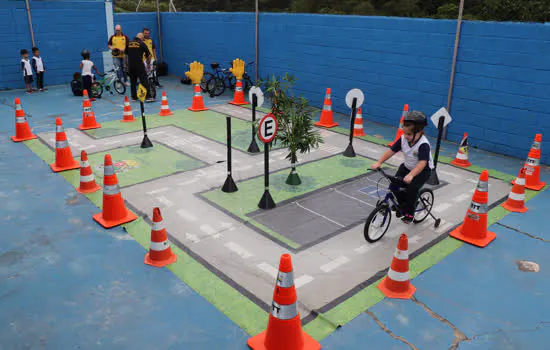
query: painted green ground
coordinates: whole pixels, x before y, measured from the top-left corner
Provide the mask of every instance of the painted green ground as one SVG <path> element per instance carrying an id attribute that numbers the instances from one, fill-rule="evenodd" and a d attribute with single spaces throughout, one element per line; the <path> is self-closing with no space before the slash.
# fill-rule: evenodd
<path id="1" fill-rule="evenodd" d="M 296 168 L 303 184 L 297 186 L 287 185 L 285 182 L 289 174 L 289 169 L 279 171 L 271 174 L 269 179 L 270 183 L 270 192 L 275 202 L 278 203 L 316 190 L 354 177 L 364 174 L 374 161 L 365 157 L 359 156 L 352 158 L 348 158 L 341 155 L 337 155 L 324 159 L 304 164 Z M 258 203 L 264 191 L 264 177 L 261 176 L 238 183 L 239 191 L 232 193 L 226 193 L 217 188 L 200 195 L 238 217 L 252 224 L 293 248 L 299 248 L 300 245 L 258 223 L 246 215 L 258 209 Z"/>
<path id="2" fill-rule="evenodd" d="M 157 115 L 146 115 L 147 130 L 149 131 L 154 128 L 173 125 L 207 138 L 221 143 L 226 144 L 227 135 L 226 128 L 226 119 L 225 115 L 212 111 L 194 112 L 187 110 L 173 111 L 174 115 L 167 117 L 161 117 Z M 122 123 L 119 121 L 111 121 L 102 123 L 102 128 L 98 129 L 87 130 L 84 132 L 96 138 L 103 138 L 115 136 L 142 130 L 142 122 L 141 117 L 136 117 L 136 122 L 128 123 Z M 251 131 L 251 123 L 237 118 L 231 118 L 232 140 L 232 147 L 239 150 L 246 152 L 250 144 L 252 136 Z M 261 151 L 263 151 L 263 142 L 256 140 Z M 281 145 L 274 145 L 273 149 L 280 149 Z"/>
<path id="3" fill-rule="evenodd" d="M 268 313 L 263 310 L 177 247 L 172 244 L 172 249 L 178 256 L 178 262 L 168 267 L 175 274 L 194 290 L 215 306 L 250 335 L 255 335 L 265 330 L 267 325 Z M 320 315 L 314 320 L 305 326 L 304 330 L 317 340 L 321 341 L 336 330 L 338 326 L 346 324 L 366 310 L 384 299 L 383 294 L 376 288 L 381 279 L 325 313 Z M 464 243 L 449 236 L 442 241 L 410 261 L 411 279 L 417 276 L 446 257 Z M 149 246 L 151 227 L 141 217 L 134 221 L 123 226 L 130 235 L 146 250 Z M 48 165 L 54 161 L 54 153 L 37 139 L 23 142 Z M 498 206 L 489 211 L 489 225 L 493 224 L 508 214 L 506 210 Z M 58 173 L 76 188 L 79 184 L 79 169 Z M 100 209 L 102 205 L 102 190 L 85 196 Z M 531 199 L 540 192 L 526 190 L 526 202 Z M 307 163 L 299 168 L 302 179 L 306 180 L 307 173 L 304 169 Z M 254 197 L 254 205 L 259 201 L 261 189 Z M 367 158 L 362 160 L 358 157 L 351 160 L 368 162 Z M 239 183 L 239 193 L 244 191 L 243 185 Z M 282 172 L 282 178 L 286 179 L 287 172 Z M 277 200 L 284 200 L 284 197 L 273 197 Z M 291 197 L 299 194 L 289 193 Z M 340 156 L 334 156 L 333 161 Z M 272 190 L 274 195 L 275 186 Z"/>
<path id="4" fill-rule="evenodd" d="M 107 153 L 111 155 L 120 186 L 124 187 L 180 172 L 192 170 L 206 165 L 206 163 L 169 148 L 157 142 L 156 142 L 152 148 L 141 149 L 139 144 L 89 155 L 89 160 L 99 185 L 102 184 L 104 157 Z"/>

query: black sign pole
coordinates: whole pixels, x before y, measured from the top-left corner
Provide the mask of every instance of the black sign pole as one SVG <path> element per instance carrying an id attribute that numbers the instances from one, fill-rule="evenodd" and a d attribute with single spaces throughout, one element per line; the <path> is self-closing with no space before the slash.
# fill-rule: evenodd
<path id="1" fill-rule="evenodd" d="M 349 144 L 343 154 L 343 156 L 348 157 L 355 157 L 356 155 L 352 144 L 353 140 L 353 133 L 356 116 L 357 108 L 357 98 L 354 98 L 352 104 L 352 116 L 350 126 Z"/>
<path id="2" fill-rule="evenodd" d="M 264 142 L 264 184 L 265 188 L 264 193 L 258 205 L 259 209 L 272 209 L 276 207 L 276 205 L 269 191 L 269 150 L 271 142 L 267 143 Z M 264 122 L 261 127 L 267 128 L 266 126 L 267 122 Z"/>
<path id="3" fill-rule="evenodd" d="M 437 141 L 434 160 L 434 169 L 433 169 L 429 178 L 427 182 L 430 185 L 439 185 L 440 183 L 436 170 L 437 166 L 441 142 L 444 125 L 445 118 L 444 116 L 440 116 L 438 122 L 438 132 Z"/>
<path id="4" fill-rule="evenodd" d="M 140 100 L 141 113 L 143 130 L 144 134 L 144 137 L 141 144 L 141 148 L 149 148 L 154 146 L 148 137 L 147 134 L 146 119 L 144 113 L 144 105 L 142 101 Z"/>
<path id="5" fill-rule="evenodd" d="M 251 95 L 253 96 L 252 109 L 252 139 L 247 151 L 250 153 L 259 153 L 260 151 L 259 146 L 257 145 L 255 136 L 256 136 L 255 128 L 254 124 L 256 119 L 257 96 L 255 93 L 254 93 Z"/>
<path id="6" fill-rule="evenodd" d="M 226 115 L 227 135 L 227 177 L 222 189 L 223 192 L 230 193 L 238 191 L 238 189 L 232 177 L 232 157 L 231 127 L 231 117 Z"/>

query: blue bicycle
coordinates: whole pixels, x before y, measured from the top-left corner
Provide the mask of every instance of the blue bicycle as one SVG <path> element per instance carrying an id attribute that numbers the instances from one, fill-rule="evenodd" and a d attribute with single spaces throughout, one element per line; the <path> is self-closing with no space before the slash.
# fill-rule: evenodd
<path id="1" fill-rule="evenodd" d="M 402 215 L 395 192 L 406 192 L 406 185 L 402 178 L 393 176 L 386 174 L 380 167 L 376 170 L 383 175 L 377 182 L 377 193 L 380 199 L 378 200 L 374 209 L 367 218 L 364 228 L 364 239 L 370 243 L 373 243 L 381 239 L 387 231 L 390 225 L 392 216 L 392 211 L 395 211 L 397 217 L 401 217 Z M 435 221 L 434 228 L 440 225 L 441 219 L 434 216 L 431 212 L 434 202 L 434 194 L 432 190 L 428 188 L 422 188 L 419 192 L 419 197 L 416 202 L 413 223 L 417 224 L 423 222 L 429 214 Z M 389 186 L 382 189 L 381 181 L 385 179 L 389 181 Z"/>
<path id="2" fill-rule="evenodd" d="M 213 62 L 210 67 L 214 70 L 214 74 L 208 72 L 204 73 L 205 88 L 201 83 L 202 90 L 209 93 L 211 97 L 219 96 L 223 94 L 226 88 L 230 88 L 231 90 L 235 90 L 236 82 L 236 78 L 231 72 L 229 68 L 220 68 L 219 63 Z M 254 60 L 245 66 L 245 72 L 242 79 L 243 91 L 247 92 L 254 84 L 251 79 L 246 70 L 254 65 Z M 233 62 L 230 62 L 230 67 L 232 67 Z"/>

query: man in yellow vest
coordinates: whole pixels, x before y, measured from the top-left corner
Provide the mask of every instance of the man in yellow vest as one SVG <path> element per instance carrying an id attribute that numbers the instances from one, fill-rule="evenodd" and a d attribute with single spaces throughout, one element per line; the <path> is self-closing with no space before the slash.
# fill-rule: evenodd
<path id="1" fill-rule="evenodd" d="M 129 86 L 128 78 L 126 74 L 125 63 L 127 63 L 126 52 L 128 47 L 129 39 L 124 33 L 123 35 L 121 26 L 118 23 L 115 27 L 115 34 L 111 36 L 108 42 L 108 46 L 110 50 L 112 50 L 113 63 L 117 71 L 117 75 L 119 79 Z"/>
<path id="2" fill-rule="evenodd" d="M 150 36 L 150 29 L 148 28 L 143 28 L 142 32 L 144 37 L 143 42 L 145 43 L 149 50 L 152 56 L 149 65 L 153 65 L 154 68 L 153 73 L 155 81 L 155 85 L 160 88 L 162 88 L 162 86 L 159 82 L 156 71 L 156 67 L 155 62 L 157 61 L 156 50 L 156 46 L 153 40 Z M 143 58 L 143 59 L 144 63 L 146 60 L 145 54 Z"/>

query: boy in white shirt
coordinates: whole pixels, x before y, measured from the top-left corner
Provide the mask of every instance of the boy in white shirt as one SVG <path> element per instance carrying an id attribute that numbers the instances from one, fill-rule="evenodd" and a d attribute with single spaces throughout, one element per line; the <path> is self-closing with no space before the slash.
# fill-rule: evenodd
<path id="1" fill-rule="evenodd" d="M 82 71 L 81 75 L 82 79 L 83 89 L 87 91 L 91 101 L 96 101 L 91 95 L 92 80 L 93 76 L 92 69 L 94 69 L 98 75 L 101 75 L 97 68 L 96 68 L 94 64 L 90 59 L 90 54 L 88 50 L 84 50 L 80 53 L 83 59 L 81 62 L 80 67 Z"/>
<path id="2" fill-rule="evenodd" d="M 33 47 L 32 50 L 33 54 L 32 61 L 32 66 L 37 77 L 37 87 L 40 92 L 47 90 L 44 86 L 44 77 L 45 67 L 43 63 L 42 58 L 40 55 L 39 49 L 37 47 Z"/>
<path id="3" fill-rule="evenodd" d="M 401 177 L 406 185 L 406 192 L 395 192 L 398 201 L 403 215 L 402 221 L 407 224 L 413 220 L 415 210 L 414 206 L 418 197 L 418 193 L 421 188 L 427 181 L 431 174 L 431 170 L 435 168 L 431 153 L 431 147 L 429 142 L 425 135 L 424 129 L 427 124 L 427 119 L 425 115 L 418 111 L 410 111 L 405 115 L 402 129 L 404 132 L 399 141 L 394 143 L 392 147 L 383 154 L 377 162 L 370 165 L 373 170 L 377 169 L 387 160 L 399 151 L 403 152 L 405 160 L 400 166 L 395 175 L 397 177 Z"/>
<path id="4" fill-rule="evenodd" d="M 25 92 L 30 95 L 33 91 L 32 92 L 33 74 L 31 64 L 28 58 L 28 52 L 25 48 L 20 51 L 21 55 L 21 68 L 23 72 L 24 80 L 27 91 Z"/>

